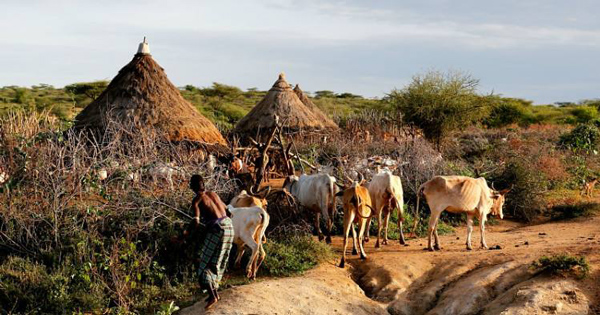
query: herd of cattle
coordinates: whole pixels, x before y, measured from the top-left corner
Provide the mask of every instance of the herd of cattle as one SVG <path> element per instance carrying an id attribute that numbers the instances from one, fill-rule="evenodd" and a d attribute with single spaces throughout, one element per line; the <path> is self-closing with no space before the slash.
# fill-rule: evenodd
<path id="1" fill-rule="evenodd" d="M 340 267 L 344 267 L 349 236 L 352 231 L 352 240 L 353 254 L 359 254 L 363 260 L 366 256 L 363 243 L 369 241 L 369 228 L 373 218 L 379 220 L 375 248 L 388 244 L 388 225 L 392 212 L 397 209 L 398 213 L 399 243 L 406 244 L 403 232 L 404 210 L 403 188 L 400 177 L 393 174 L 390 168 L 396 167 L 396 161 L 383 159 L 376 164 L 385 166 L 371 173 L 371 180 L 367 182 L 361 171 L 355 170 L 361 166 L 366 166 L 370 161 L 359 161 L 353 169 L 357 180 L 347 176 L 345 180 L 339 180 L 328 174 L 327 169 L 319 169 L 317 174 L 294 176 L 287 176 L 279 192 L 283 192 L 298 205 L 314 213 L 314 224 L 320 240 L 331 243 L 331 232 L 336 211 L 336 198 L 341 197 L 343 208 L 343 250 Z M 431 212 L 428 230 L 428 249 L 432 251 L 441 249 L 436 225 L 443 210 L 455 213 L 467 213 L 467 249 L 472 250 L 471 239 L 474 217 L 478 218 L 481 237 L 481 247 L 487 248 L 485 237 L 485 223 L 488 215 L 496 215 L 503 219 L 502 208 L 508 189 L 500 191 L 488 187 L 485 179 L 460 176 L 436 176 L 419 187 L 417 198 L 417 216 L 420 195 L 424 196 Z M 229 202 L 228 209 L 233 222 L 238 253 L 236 259 L 236 267 L 240 264 L 246 246 L 252 251 L 246 270 L 248 278 L 255 278 L 259 268 L 266 255 L 262 245 L 266 241 L 265 234 L 270 218 L 267 209 L 267 198 L 272 192 L 268 185 L 264 190 L 256 192 L 243 190 Z M 174 177 L 185 177 L 182 171 L 173 164 L 158 164 L 145 167 L 143 174 L 138 166 L 137 171 L 131 171 L 134 167 L 113 162 L 95 171 L 98 179 L 102 181 L 117 169 L 128 170 L 123 179 L 134 182 L 139 181 L 142 176 L 148 176 L 154 181 L 165 180 L 172 190 Z M 226 171 L 237 173 L 242 172 L 245 165 L 235 158 Z M 211 155 L 208 160 L 208 169 L 219 169 L 218 161 Z M 9 177 L 5 171 L 0 168 L 0 182 L 6 182 Z M 326 223 L 326 238 L 322 232 L 320 226 L 321 215 Z M 358 224 L 358 235 L 354 228 Z"/>
<path id="2" fill-rule="evenodd" d="M 388 223 L 393 210 L 398 209 L 398 227 L 400 232 L 399 243 L 406 244 L 403 233 L 404 209 L 403 191 L 400 177 L 395 175 L 388 168 L 381 169 L 367 182 L 360 172 L 357 181 L 347 177 L 344 183 L 339 183 L 336 178 L 324 173 L 286 177 L 280 191 L 292 197 L 297 204 L 315 214 L 315 227 L 320 239 L 331 244 L 331 232 L 336 211 L 336 198 L 341 197 L 344 211 L 343 216 L 343 250 L 340 266 L 344 268 L 349 235 L 352 231 L 353 254 L 359 254 L 363 260 L 367 257 L 364 248 L 364 242 L 368 242 L 371 220 L 377 217 L 378 225 L 376 248 L 388 244 Z M 485 224 L 488 215 L 495 215 L 503 219 L 502 208 L 508 189 L 500 191 L 488 187 L 485 178 L 473 178 L 462 176 L 437 176 L 420 186 L 418 196 L 424 196 L 431 210 L 428 232 L 428 249 L 432 251 L 441 249 L 437 232 L 437 225 L 440 215 L 444 210 L 454 213 L 466 213 L 468 226 L 466 246 L 468 250 L 472 250 L 471 241 L 473 218 L 478 217 L 481 236 L 481 247 L 487 248 L 485 237 Z M 249 193 L 245 190 L 232 199 L 228 207 L 234 225 L 235 241 L 239 250 L 235 266 L 239 266 L 245 245 L 253 251 L 246 269 L 248 278 L 255 278 L 257 271 L 266 255 L 262 245 L 265 241 L 265 232 L 269 222 L 269 215 L 266 210 L 267 199 L 272 188 L 268 187 L 261 192 Z M 320 226 L 321 215 L 326 223 L 326 238 L 322 232 Z M 358 235 L 354 228 L 358 224 Z"/>

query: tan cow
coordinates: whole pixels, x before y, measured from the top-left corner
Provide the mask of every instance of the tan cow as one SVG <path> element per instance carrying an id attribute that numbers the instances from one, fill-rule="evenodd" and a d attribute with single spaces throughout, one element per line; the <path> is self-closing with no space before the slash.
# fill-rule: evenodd
<path id="1" fill-rule="evenodd" d="M 267 198 L 270 193 L 272 187 L 268 186 L 255 193 L 252 193 L 252 188 L 250 194 L 245 190 L 243 190 L 229 202 L 234 207 L 238 208 L 243 207 L 248 207 L 257 206 L 262 208 L 266 210 L 268 205 Z"/>
<path id="2" fill-rule="evenodd" d="M 377 239 L 375 247 L 379 249 L 382 228 L 384 232 L 384 237 L 382 242 L 383 246 L 388 244 L 388 226 L 391 213 L 398 208 L 398 227 L 400 235 L 399 240 L 401 244 L 405 244 L 402 225 L 404 220 L 403 199 L 403 191 L 400 177 L 393 175 L 391 171 L 386 168 L 378 172 L 367 185 L 370 195 L 374 212 L 372 216 L 378 218 L 378 228 Z M 367 225 L 367 230 L 365 239 L 368 240 L 371 221 L 369 218 Z"/>
<path id="3" fill-rule="evenodd" d="M 364 250 L 363 237 L 367 224 L 367 220 L 371 217 L 372 211 L 371 204 L 371 200 L 368 189 L 360 185 L 363 183 L 354 182 L 351 186 L 337 193 L 336 196 L 342 196 L 344 212 L 343 227 L 344 236 L 342 257 L 339 267 L 344 268 L 346 256 L 348 236 L 351 229 L 352 233 L 353 243 L 353 254 L 357 254 L 357 248 L 360 248 L 360 259 L 366 259 L 367 257 Z M 359 227 L 358 239 L 354 227 L 354 223 L 358 223 Z"/>
<path id="4" fill-rule="evenodd" d="M 454 213 L 467 213 L 467 238 L 466 245 L 468 250 L 472 250 L 471 241 L 471 236 L 473 228 L 473 217 L 478 217 L 481 236 L 481 244 L 482 248 L 488 248 L 485 239 L 485 224 L 488 214 L 496 215 L 503 219 L 502 207 L 504 203 L 506 194 L 511 190 L 506 189 L 499 192 L 488 187 L 485 179 L 481 177 L 477 179 L 463 176 L 437 176 L 420 186 L 417 196 L 417 216 L 418 212 L 419 200 L 421 193 L 424 195 L 431 212 L 428 231 L 428 249 L 431 251 L 441 249 L 437 230 L 437 226 L 440 215 L 444 210 Z M 435 246 L 432 246 L 432 237 L 435 236 Z"/>
<path id="5" fill-rule="evenodd" d="M 266 240 L 265 232 L 269 223 L 270 217 L 266 211 L 267 207 L 267 199 L 272 188 L 268 186 L 255 193 L 249 193 L 243 190 L 229 202 L 231 207 L 227 207 L 234 225 L 234 242 L 237 246 L 237 255 L 235 261 L 235 267 L 239 269 L 246 245 L 252 250 L 252 255 L 247 267 L 247 274 L 248 278 L 255 278 L 257 271 L 266 255 L 262 245 Z M 258 211 L 259 207 L 263 211 Z"/>

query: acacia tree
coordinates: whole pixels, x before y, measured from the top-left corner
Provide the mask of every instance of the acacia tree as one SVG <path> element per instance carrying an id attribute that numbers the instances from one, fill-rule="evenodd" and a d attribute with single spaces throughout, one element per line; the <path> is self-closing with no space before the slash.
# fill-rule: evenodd
<path id="1" fill-rule="evenodd" d="M 481 121 L 489 112 L 488 97 L 477 95 L 477 87 L 480 81 L 463 72 L 452 71 L 445 73 L 437 71 L 430 71 L 424 74 L 415 75 L 409 85 L 401 90 L 393 90 L 387 97 L 388 101 L 402 114 L 404 122 L 422 129 L 425 137 L 436 144 L 439 150 L 442 141 L 450 132 L 469 126 L 476 122 Z"/>

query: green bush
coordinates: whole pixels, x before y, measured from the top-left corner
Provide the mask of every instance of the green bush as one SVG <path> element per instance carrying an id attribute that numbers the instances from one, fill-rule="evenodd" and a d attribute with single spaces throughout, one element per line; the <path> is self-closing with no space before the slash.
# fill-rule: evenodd
<path id="1" fill-rule="evenodd" d="M 597 127 L 591 124 L 580 124 L 570 132 L 565 134 L 561 135 L 559 143 L 562 147 L 569 148 L 574 150 L 578 150 L 591 151 L 596 149 L 600 140 L 600 132 Z"/>
<path id="2" fill-rule="evenodd" d="M 407 123 L 412 124 L 422 129 L 425 137 L 433 142 L 439 147 L 442 140 L 452 131 L 463 129 L 475 123 L 480 121 L 488 115 L 492 102 L 491 98 L 477 94 L 478 80 L 467 74 L 459 72 L 452 72 L 444 73 L 436 71 L 431 71 L 421 75 L 416 75 L 408 86 L 401 90 L 394 90 L 386 97 L 389 101 L 403 116 L 403 120 Z"/>
<path id="3" fill-rule="evenodd" d="M 530 222 L 543 212 L 545 208 L 544 196 L 548 188 L 548 182 L 543 173 L 536 169 L 534 163 L 528 160 L 524 157 L 515 157 L 510 160 L 502 171 L 491 178 L 498 188 L 504 188 L 513 187 L 508 195 L 507 193 L 503 210 L 504 214 L 508 214 L 519 220 Z"/>
<path id="4" fill-rule="evenodd" d="M 293 236 L 287 239 L 274 240 L 270 239 L 264 244 L 267 255 L 265 260 L 259 272 L 272 276 L 288 276 L 300 274 L 312 268 L 322 261 L 329 259 L 333 257 L 333 253 L 329 245 L 316 241 L 310 236 L 306 235 L 304 236 Z"/>
<path id="5" fill-rule="evenodd" d="M 499 98 L 494 99 L 494 104 L 489 117 L 485 119 L 485 124 L 490 127 L 502 127 L 513 124 L 525 124 L 529 123 L 528 119 L 531 114 L 530 110 L 531 102 L 520 99 L 506 98 Z"/>
<path id="6" fill-rule="evenodd" d="M 533 267 L 541 271 L 550 273 L 555 274 L 574 273 L 578 278 L 582 278 L 586 277 L 589 273 L 590 266 L 589 265 L 586 258 L 582 256 L 578 257 L 572 256 L 568 254 L 561 254 L 548 257 L 549 256 L 543 256 L 537 261 L 533 263 Z"/>

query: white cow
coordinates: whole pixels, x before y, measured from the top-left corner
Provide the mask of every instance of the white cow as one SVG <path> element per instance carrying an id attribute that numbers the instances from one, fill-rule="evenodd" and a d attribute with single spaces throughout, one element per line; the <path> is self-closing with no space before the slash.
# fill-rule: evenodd
<path id="1" fill-rule="evenodd" d="M 398 226 L 400 233 L 400 244 L 405 244 L 403 232 L 403 216 L 404 212 L 403 207 L 403 192 L 401 180 L 399 176 L 393 175 L 389 169 L 385 168 L 371 179 L 367 186 L 370 194 L 374 214 L 378 219 L 378 229 L 377 240 L 375 245 L 376 249 L 380 246 L 380 242 L 382 227 L 384 227 L 384 237 L 382 242 L 383 246 L 388 244 L 388 226 L 390 216 L 394 209 L 398 209 Z M 372 218 L 368 218 L 366 240 L 368 240 L 369 230 Z M 382 222 L 382 215 L 384 219 Z"/>
<path id="2" fill-rule="evenodd" d="M 326 174 L 320 174 L 307 175 L 303 174 L 300 177 L 293 175 L 286 178 L 283 185 L 283 189 L 291 194 L 301 206 L 309 209 L 315 213 L 315 225 L 320 241 L 324 238 L 320 228 L 320 218 L 321 213 L 327 223 L 327 235 L 326 242 L 331 244 L 331 229 L 333 224 L 333 220 L 336 210 L 335 200 L 336 188 L 336 179 Z"/>
<path id="3" fill-rule="evenodd" d="M 479 221 L 482 248 L 488 248 L 485 239 L 485 224 L 488 214 L 496 215 L 503 219 L 502 207 L 505 200 L 505 196 L 511 189 L 506 189 L 499 192 L 488 187 L 485 179 L 481 177 L 476 179 L 464 176 L 437 176 L 420 186 L 417 195 L 417 216 L 418 214 L 419 199 L 422 192 L 425 197 L 431 212 L 428 231 L 428 249 L 431 251 L 441 249 L 437 230 L 437 226 L 440 215 L 445 210 L 454 213 L 467 213 L 467 238 L 466 245 L 468 250 L 472 250 L 471 241 L 471 236 L 473 228 L 473 216 L 477 217 Z M 432 244 L 432 237 L 435 236 L 435 248 Z"/>
<path id="4" fill-rule="evenodd" d="M 234 242 L 237 246 L 238 250 L 235 264 L 239 267 L 244 251 L 244 246 L 248 246 L 252 250 L 252 254 L 246 268 L 247 277 L 255 280 L 257 271 L 266 255 L 262 245 L 265 233 L 269 223 L 270 217 L 264 209 L 258 206 L 236 208 L 229 204 L 227 208 L 231 215 L 234 231 Z"/>

